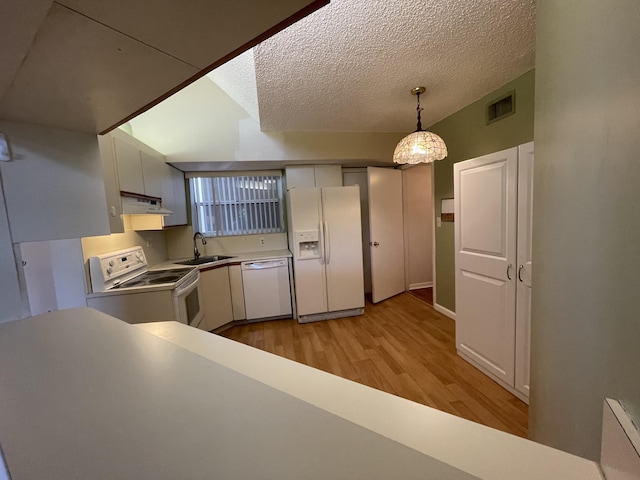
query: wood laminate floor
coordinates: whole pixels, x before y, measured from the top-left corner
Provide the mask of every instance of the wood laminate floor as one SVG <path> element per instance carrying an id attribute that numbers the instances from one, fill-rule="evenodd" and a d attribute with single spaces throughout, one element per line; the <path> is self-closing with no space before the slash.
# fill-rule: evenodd
<path id="1" fill-rule="evenodd" d="M 424 301 L 409 293 L 404 293 L 378 304 L 367 303 L 364 315 L 360 316 L 305 324 L 300 324 L 295 320 L 280 320 L 232 327 L 220 334 L 228 338 L 399 396 L 526 438 L 528 426 L 528 406 L 456 355 L 454 321 L 436 311 Z"/>
<path id="2" fill-rule="evenodd" d="M 425 288 L 416 289 L 409 291 L 409 293 L 424 301 L 430 305 L 433 305 L 433 287 Z"/>

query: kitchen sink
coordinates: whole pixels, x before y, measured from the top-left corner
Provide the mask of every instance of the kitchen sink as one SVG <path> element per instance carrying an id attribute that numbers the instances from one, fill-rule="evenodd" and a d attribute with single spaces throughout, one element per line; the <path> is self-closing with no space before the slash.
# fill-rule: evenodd
<path id="1" fill-rule="evenodd" d="M 232 258 L 234 258 L 233 256 L 216 255 L 212 256 L 205 256 L 188 260 L 176 262 L 173 263 L 184 265 L 200 265 L 215 262 Z"/>

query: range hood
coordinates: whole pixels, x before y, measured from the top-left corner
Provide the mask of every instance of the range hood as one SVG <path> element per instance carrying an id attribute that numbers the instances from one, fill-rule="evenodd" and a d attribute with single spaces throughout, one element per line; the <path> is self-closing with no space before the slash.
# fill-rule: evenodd
<path id="1" fill-rule="evenodd" d="M 123 214 L 134 215 L 171 215 L 173 212 L 162 207 L 161 199 L 156 197 L 138 196 L 127 194 L 125 195 L 121 193 L 122 211 Z"/>

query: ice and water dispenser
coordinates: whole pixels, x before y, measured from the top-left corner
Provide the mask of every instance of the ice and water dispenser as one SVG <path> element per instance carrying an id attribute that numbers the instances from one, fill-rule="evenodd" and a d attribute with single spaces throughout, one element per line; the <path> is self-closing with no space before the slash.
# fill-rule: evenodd
<path id="1" fill-rule="evenodd" d="M 295 231 L 295 257 L 300 260 L 309 259 L 320 258 L 321 254 L 320 253 L 319 230 L 307 230 L 305 231 Z"/>

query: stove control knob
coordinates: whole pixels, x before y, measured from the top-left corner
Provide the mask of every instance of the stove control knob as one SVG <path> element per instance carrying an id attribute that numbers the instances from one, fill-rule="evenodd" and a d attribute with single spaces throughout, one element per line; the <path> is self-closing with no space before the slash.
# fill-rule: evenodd
<path id="1" fill-rule="evenodd" d="M 112 267 L 116 264 L 115 263 L 113 260 L 110 260 L 108 263 L 109 266 Z"/>
<path id="2" fill-rule="evenodd" d="M 114 270 L 110 267 L 109 266 L 106 270 L 106 272 L 109 276 L 113 271 Z"/>
<path id="3" fill-rule="evenodd" d="M 141 253 L 137 252 L 139 253 L 136 253 L 136 257 L 138 262 L 140 263 L 144 260 L 142 260 L 142 256 Z"/>

